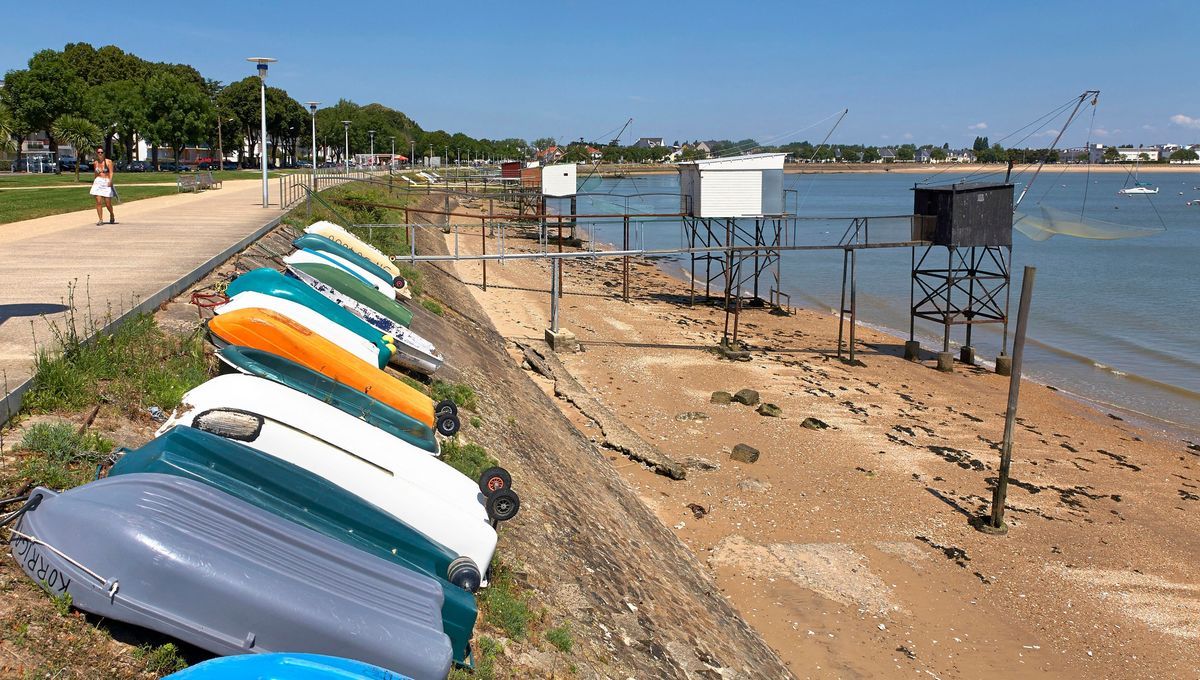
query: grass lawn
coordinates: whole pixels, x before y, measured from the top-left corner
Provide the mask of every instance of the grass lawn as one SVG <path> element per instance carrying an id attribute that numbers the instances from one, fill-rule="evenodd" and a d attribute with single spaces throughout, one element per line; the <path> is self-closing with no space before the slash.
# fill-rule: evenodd
<path id="1" fill-rule="evenodd" d="M 0 189 L 9 189 L 52 186 L 68 186 L 76 183 L 74 173 L 64 173 L 60 175 L 45 173 L 20 173 L 14 174 L 0 173 Z M 165 172 L 118 173 L 118 185 L 125 184 L 174 183 L 179 173 Z M 258 170 L 239 170 L 237 171 L 213 171 L 214 178 L 222 181 L 241 179 L 253 179 L 262 177 Z M 89 171 L 80 173 L 79 184 L 91 184 L 95 176 Z M 268 176 L 273 179 L 281 175 L 301 171 L 295 170 L 269 172 Z"/>
<path id="2" fill-rule="evenodd" d="M 81 186 L 77 189 L 41 190 L 37 189 L 0 191 L 0 224 L 4 224 L 38 217 L 94 208 L 94 200 L 85 187 Z M 173 183 L 169 186 L 117 186 L 123 203 L 141 199 L 176 194 L 177 190 Z M 119 217 L 120 209 L 119 204 L 114 207 Z"/>

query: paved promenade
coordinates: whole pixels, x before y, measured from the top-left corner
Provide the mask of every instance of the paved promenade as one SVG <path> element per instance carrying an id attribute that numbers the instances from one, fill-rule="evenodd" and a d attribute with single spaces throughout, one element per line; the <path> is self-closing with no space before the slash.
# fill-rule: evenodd
<path id="1" fill-rule="evenodd" d="M 94 209 L 0 225 L 0 398 L 0 423 L 4 422 L 32 373 L 36 341 L 43 344 L 51 338 L 49 322 L 63 320 L 63 307 L 71 281 L 79 282 L 75 297 L 76 308 L 85 311 L 89 298 L 94 315 L 101 316 L 111 307 L 115 318 L 136 306 L 154 307 L 208 272 L 228 251 L 257 237 L 281 216 L 277 203 L 264 210 L 261 205 L 261 183 L 256 180 L 225 181 L 223 189 L 140 200 L 116 207 L 117 225 L 96 226 Z M 271 182 L 273 202 L 277 183 Z"/>

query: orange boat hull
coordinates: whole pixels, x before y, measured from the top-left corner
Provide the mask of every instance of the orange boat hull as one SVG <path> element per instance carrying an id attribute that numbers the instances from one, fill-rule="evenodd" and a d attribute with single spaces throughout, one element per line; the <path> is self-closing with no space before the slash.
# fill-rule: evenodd
<path id="1" fill-rule="evenodd" d="M 332 379 L 361 391 L 431 427 L 435 427 L 434 404 L 429 397 L 381 370 L 367 364 L 357 357 L 307 328 L 273 311 L 260 308 L 247 308 L 218 315 L 208 321 L 209 332 L 226 344 L 250 347 L 269 352 L 288 359 L 325 375 Z"/>

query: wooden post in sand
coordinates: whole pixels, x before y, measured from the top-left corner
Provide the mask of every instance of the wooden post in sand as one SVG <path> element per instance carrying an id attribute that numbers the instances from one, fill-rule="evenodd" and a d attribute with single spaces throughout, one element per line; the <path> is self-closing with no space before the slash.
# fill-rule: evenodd
<path id="1" fill-rule="evenodd" d="M 979 523 L 979 529 L 985 533 L 1004 534 L 1008 531 L 1004 522 L 1004 511 L 1011 459 L 1014 422 L 1017 409 L 1027 322 L 1033 286 L 1036 274 L 1036 267 L 1025 266 L 1012 357 L 1012 368 L 998 479 L 994 492 L 990 517 Z"/>

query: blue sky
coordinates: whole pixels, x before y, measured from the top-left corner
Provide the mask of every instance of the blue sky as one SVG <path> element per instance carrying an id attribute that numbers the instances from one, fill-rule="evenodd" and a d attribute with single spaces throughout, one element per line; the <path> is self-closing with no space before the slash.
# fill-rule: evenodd
<path id="1" fill-rule="evenodd" d="M 675 2 L 607 0 L 546 2 L 288 2 L 118 3 L 96 18 L 96 3 L 58 1 L 51 21 L 32 9 L 0 42 L 0 71 L 22 67 L 33 51 L 74 41 L 116 45 L 150 60 L 191 63 L 207 76 L 229 82 L 253 73 L 244 56 L 274 56 L 270 81 L 300 100 L 379 102 L 406 112 L 424 127 L 487 137 L 600 138 L 634 118 L 622 141 L 656 135 L 671 141 L 698 138 L 820 140 L 841 108 L 851 110 L 832 140 L 886 145 L 906 142 L 969 145 L 978 133 L 997 140 L 1088 88 L 1102 91 L 1091 137 L 1101 143 L 1200 142 L 1200 91 L 1197 78 L 1200 1 L 991 2 Z M 1084 143 L 1090 114 L 1064 139 L 1067 145 Z"/>

